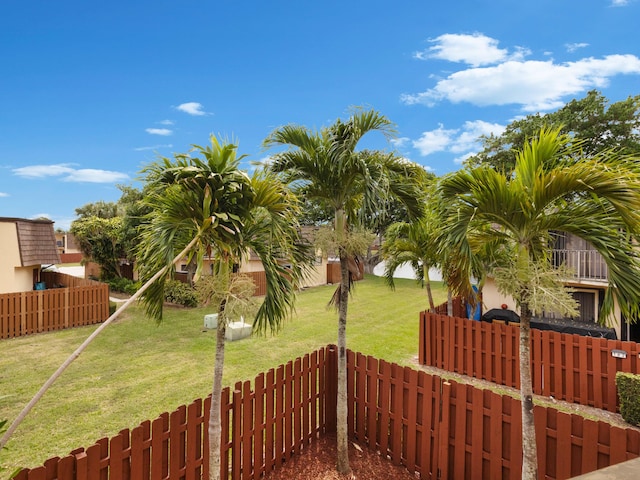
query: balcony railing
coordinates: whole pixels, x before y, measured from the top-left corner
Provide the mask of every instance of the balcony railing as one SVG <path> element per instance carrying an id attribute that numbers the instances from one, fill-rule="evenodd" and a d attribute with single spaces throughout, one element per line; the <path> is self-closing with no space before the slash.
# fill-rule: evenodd
<path id="1" fill-rule="evenodd" d="M 555 267 L 559 267 L 563 265 L 568 269 L 568 273 L 575 279 L 584 280 L 600 281 L 604 282 L 608 280 L 608 268 L 601 255 L 596 250 L 553 250 L 552 257 L 552 262 Z"/>

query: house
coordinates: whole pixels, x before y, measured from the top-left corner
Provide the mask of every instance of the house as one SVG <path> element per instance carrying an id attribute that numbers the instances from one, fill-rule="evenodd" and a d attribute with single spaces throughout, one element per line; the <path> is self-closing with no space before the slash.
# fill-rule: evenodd
<path id="1" fill-rule="evenodd" d="M 234 269 L 235 272 L 246 274 L 253 278 L 256 285 L 256 291 L 255 295 L 264 295 L 266 286 L 266 282 L 264 268 L 258 256 L 254 252 L 249 252 L 242 260 L 240 264 Z M 300 287 L 301 288 L 323 285 L 327 285 L 328 265 L 327 258 L 319 254 L 314 263 L 314 267 L 310 271 L 304 282 Z M 177 267 L 176 278 L 186 282 L 188 277 L 188 267 L 185 259 Z M 213 271 L 213 259 L 206 256 L 203 260 L 203 275 L 210 275 Z"/>
<path id="2" fill-rule="evenodd" d="M 603 323 L 614 328 L 618 339 L 640 342 L 640 325 L 629 325 L 622 316 L 617 304 L 611 317 L 606 319 L 599 319 L 599 312 L 605 291 L 608 286 L 608 271 L 607 266 L 600 254 L 589 244 L 580 238 L 573 235 L 561 232 L 557 232 L 551 260 L 553 265 L 557 267 L 563 265 L 569 270 L 570 278 L 566 278 L 565 285 L 573 289 L 572 295 L 579 305 L 579 315 L 572 320 L 587 324 Z M 514 300 L 499 293 L 493 280 L 489 277 L 482 291 L 483 302 L 483 310 L 499 308 L 504 304 L 510 309 L 516 311 L 516 306 Z M 545 312 L 541 316 L 548 319 L 559 318 L 555 312 Z"/>
<path id="3" fill-rule="evenodd" d="M 41 270 L 42 266 L 60 263 L 52 221 L 48 220 L 34 220 L 15 218 L 0 217 L 0 250 L 2 254 L 0 258 L 0 293 L 22 292 L 32 290 L 41 284 Z"/>
<path id="4" fill-rule="evenodd" d="M 243 273 L 251 276 L 256 284 L 256 290 L 255 295 L 264 295 L 266 287 L 264 268 L 258 255 L 250 250 L 242 259 L 234 270 L 239 273 Z M 308 274 L 300 288 L 304 288 L 323 285 L 334 282 L 330 281 L 331 273 L 335 269 L 319 249 L 316 253 L 314 265 Z M 301 234 L 304 239 L 312 245 L 319 227 L 308 226 L 301 227 Z M 185 258 L 183 261 L 177 264 L 177 273 L 176 278 L 186 282 L 188 277 L 188 267 Z M 213 259 L 209 257 L 205 257 L 203 261 L 203 275 L 210 274 L 213 272 Z"/>

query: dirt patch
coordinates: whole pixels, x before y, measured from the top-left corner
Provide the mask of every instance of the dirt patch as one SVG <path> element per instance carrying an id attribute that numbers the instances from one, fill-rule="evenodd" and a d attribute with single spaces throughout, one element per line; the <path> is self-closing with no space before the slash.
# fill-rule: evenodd
<path id="1" fill-rule="evenodd" d="M 406 480 L 414 480 L 418 477 L 410 473 L 402 466 L 395 466 L 388 458 L 370 450 L 366 447 L 361 447 L 354 442 L 350 442 L 349 449 L 349 457 L 352 474 L 341 475 L 336 470 L 336 440 L 335 435 L 326 435 L 321 438 L 317 439 L 300 455 L 292 457 L 289 461 L 276 471 L 265 476 L 265 480 L 376 480 L 383 479 Z"/>

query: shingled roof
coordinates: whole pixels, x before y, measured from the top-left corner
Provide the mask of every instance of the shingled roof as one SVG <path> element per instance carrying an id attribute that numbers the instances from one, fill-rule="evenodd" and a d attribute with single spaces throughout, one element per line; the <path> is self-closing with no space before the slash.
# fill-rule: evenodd
<path id="1" fill-rule="evenodd" d="M 21 266 L 43 265 L 47 265 L 60 263 L 60 258 L 58 253 L 52 221 L 47 220 L 8 219 L 3 217 L 2 221 L 13 221 L 16 225 L 21 262 Z"/>

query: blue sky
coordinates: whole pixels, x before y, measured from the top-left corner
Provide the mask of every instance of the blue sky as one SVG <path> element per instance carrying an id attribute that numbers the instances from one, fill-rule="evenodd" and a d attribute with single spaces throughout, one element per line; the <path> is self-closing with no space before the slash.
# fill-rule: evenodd
<path id="1" fill-rule="evenodd" d="M 291 122 L 318 129 L 348 115 L 350 106 L 374 107 L 397 124 L 398 137 L 391 145 L 374 133 L 361 145 L 373 148 L 395 148 L 399 153 L 441 175 L 459 168 L 462 160 L 478 149 L 478 135 L 498 132 L 521 115 L 553 110 L 595 88 L 613 102 L 640 93 L 640 43 L 636 29 L 640 21 L 640 0 L 542 0 L 518 3 L 511 0 L 438 2 L 416 1 L 233 1 L 175 0 L 90 2 L 86 1 L 4 0 L 0 12 L 0 216 L 29 218 L 47 216 L 60 228 L 68 229 L 77 207 L 100 200 L 115 201 L 121 195 L 115 184 L 136 185 L 141 168 L 158 157 L 187 152 L 192 144 L 208 144 L 210 133 L 237 140 L 240 152 L 249 155 L 243 165 L 269 158 L 260 143 L 274 128 Z"/>

